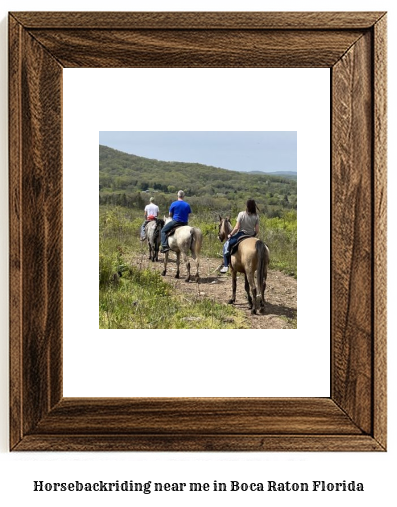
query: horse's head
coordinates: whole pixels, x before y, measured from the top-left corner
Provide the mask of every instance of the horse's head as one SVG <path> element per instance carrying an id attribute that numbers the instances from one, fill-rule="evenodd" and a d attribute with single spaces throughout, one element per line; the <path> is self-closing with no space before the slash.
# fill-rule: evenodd
<path id="1" fill-rule="evenodd" d="M 230 219 L 229 217 L 223 218 L 219 216 L 218 237 L 220 241 L 224 242 L 227 238 L 232 229 Z"/>
<path id="2" fill-rule="evenodd" d="M 172 218 L 170 217 L 166 217 L 164 214 L 164 224 L 166 224 L 172 220 Z"/>

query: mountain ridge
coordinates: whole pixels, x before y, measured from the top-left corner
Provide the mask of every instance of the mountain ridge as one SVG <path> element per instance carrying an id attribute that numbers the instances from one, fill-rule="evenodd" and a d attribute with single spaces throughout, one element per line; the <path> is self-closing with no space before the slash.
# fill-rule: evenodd
<path id="1" fill-rule="evenodd" d="M 292 178 L 266 173 L 260 173 L 237 171 L 196 163 L 162 161 L 126 153 L 100 144 L 99 149 L 99 180 L 100 200 L 102 204 L 118 202 L 121 198 L 121 204 L 141 206 L 142 194 L 150 192 L 157 194 L 156 199 L 170 200 L 179 189 L 183 189 L 191 201 L 195 199 L 197 205 L 210 207 L 243 206 L 248 198 L 254 198 L 262 207 L 270 205 L 270 209 L 278 208 L 296 209 L 296 181 Z"/>

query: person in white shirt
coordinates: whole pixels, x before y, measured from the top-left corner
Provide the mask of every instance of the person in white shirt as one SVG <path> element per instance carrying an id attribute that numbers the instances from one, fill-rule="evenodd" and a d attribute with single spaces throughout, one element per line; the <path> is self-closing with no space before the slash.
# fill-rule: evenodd
<path id="1" fill-rule="evenodd" d="M 150 202 L 149 204 L 145 206 L 144 213 L 145 219 L 141 227 L 141 241 L 144 241 L 146 238 L 146 227 L 147 223 L 153 220 L 156 220 L 159 213 L 159 208 L 154 202 L 154 198 L 152 197 L 150 198 Z"/>

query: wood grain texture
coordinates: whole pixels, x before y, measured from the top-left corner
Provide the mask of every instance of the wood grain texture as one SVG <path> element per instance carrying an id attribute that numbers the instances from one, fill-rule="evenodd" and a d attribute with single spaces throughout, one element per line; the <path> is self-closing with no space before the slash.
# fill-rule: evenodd
<path id="1" fill-rule="evenodd" d="M 387 154 L 387 21 L 385 16 L 374 25 L 374 38 L 375 42 L 374 63 L 374 178 L 373 186 L 374 212 L 373 232 L 374 236 L 373 262 L 374 312 L 374 390 L 376 394 L 374 402 L 374 436 L 381 445 L 386 446 L 387 436 L 387 426 L 386 422 L 387 402 L 386 390 L 387 376 L 386 340 L 387 330 L 387 302 L 386 297 L 387 289 Z"/>
<path id="2" fill-rule="evenodd" d="M 362 31 L 308 31 L 224 30 L 139 30 L 70 30 L 65 31 L 53 30 L 30 30 L 31 35 L 41 44 L 65 67 L 91 67 L 95 68 L 110 67 L 176 67 L 247 67 L 251 68 L 272 67 L 331 67 L 362 35 Z"/>
<path id="3" fill-rule="evenodd" d="M 22 209 L 26 210 L 22 226 L 22 242 L 23 336 L 24 402 L 24 431 L 29 431 L 62 396 L 62 381 L 61 372 L 62 350 L 59 344 L 59 338 L 62 334 L 62 123 L 62 68 L 25 31 L 22 40 L 25 57 L 22 67 L 21 86 L 23 123 L 22 138 Z"/>
<path id="4" fill-rule="evenodd" d="M 21 115 L 20 81 L 22 57 L 21 41 L 22 27 L 10 17 L 9 24 L 9 98 L 9 217 L 9 260 L 10 282 L 10 322 L 9 326 L 10 342 L 10 444 L 11 448 L 23 438 L 22 393 L 23 376 L 22 371 L 22 349 L 23 345 L 22 332 L 22 226 L 21 191 L 22 166 L 21 159 L 21 130 L 22 126 Z"/>
<path id="5" fill-rule="evenodd" d="M 62 69 L 54 59 L 25 31 L 10 23 L 10 47 L 18 47 L 20 57 L 12 63 L 12 74 L 13 84 L 10 90 L 10 167 L 12 176 L 10 180 L 11 210 L 11 260 L 12 284 L 11 333 L 12 382 L 11 387 L 11 420 L 20 419 L 23 434 L 27 434 L 62 396 L 62 228 Z M 19 354 L 19 362 L 14 358 Z"/>
<path id="6" fill-rule="evenodd" d="M 85 30 L 94 28 L 115 29 L 200 29 L 204 30 L 213 29 L 249 29 L 266 29 L 277 30 L 296 29 L 359 30 L 371 28 L 385 13 L 380 12 L 240 12 L 140 12 L 13 12 L 12 14 L 26 29 L 37 28 L 45 28 L 70 29 L 77 28 Z"/>
<path id="7" fill-rule="evenodd" d="M 266 434 L 281 435 L 298 434 L 302 435 L 351 434 L 361 435 L 363 433 L 340 408 L 330 399 L 295 398 L 269 399 L 232 398 L 222 399 L 199 398 L 185 399 L 181 398 L 93 399 L 76 400 L 72 398 L 63 400 L 35 427 L 34 434 L 77 434 L 88 433 L 92 435 L 102 435 L 114 433 L 133 435 L 156 434 L 160 435 L 195 434 L 229 434 L 259 434 L 266 428 Z"/>
<path id="8" fill-rule="evenodd" d="M 386 309 L 385 301 L 386 279 L 386 58 L 385 17 L 383 13 L 182 13 L 12 13 L 10 17 L 10 325 L 10 449 L 24 451 L 44 450 L 301 451 L 381 451 L 386 449 Z M 329 66 L 332 70 L 332 331 L 332 390 L 330 399 L 249 399 L 176 399 L 62 399 L 62 67 L 147 66 L 172 67 Z"/>
<path id="9" fill-rule="evenodd" d="M 383 450 L 372 437 L 363 435 L 359 436 L 327 435 L 321 436 L 313 435 L 292 435 L 282 436 L 274 435 L 268 436 L 261 431 L 261 435 L 204 435 L 200 434 L 192 435 L 177 434 L 161 435 L 157 434 L 147 435 L 128 435 L 118 434 L 93 436 L 89 434 L 75 435 L 66 434 L 62 435 L 27 435 L 14 450 L 21 451 L 68 451 L 72 452 L 93 451 L 142 451 L 175 452 L 179 451 L 192 452 L 341 452 L 360 452 L 379 451 Z"/>
<path id="10" fill-rule="evenodd" d="M 332 227 L 332 317 L 333 363 L 334 373 L 332 387 L 332 398 L 369 434 L 372 429 L 372 416 L 371 395 L 373 378 L 372 373 L 372 279 L 371 272 L 373 260 L 372 249 L 372 100 L 371 34 L 368 33 L 360 39 L 334 67 L 332 74 L 333 111 L 332 116 Z"/>

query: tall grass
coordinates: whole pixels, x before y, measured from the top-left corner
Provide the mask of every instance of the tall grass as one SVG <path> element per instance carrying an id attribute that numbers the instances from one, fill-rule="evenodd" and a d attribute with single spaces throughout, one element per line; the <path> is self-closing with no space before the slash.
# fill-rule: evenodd
<path id="1" fill-rule="evenodd" d="M 116 275 L 111 276 L 100 286 L 99 317 L 99 327 L 110 329 L 184 329 L 189 328 L 210 329 L 248 328 L 245 318 L 231 306 L 220 304 L 211 300 L 198 298 L 188 299 L 178 293 L 168 284 L 163 281 L 158 271 L 147 269 L 140 269 L 133 266 L 124 267 L 121 278 Z M 106 275 L 102 279 L 109 273 L 106 269 Z"/>
<path id="2" fill-rule="evenodd" d="M 284 212 L 283 218 L 269 218 L 264 215 L 260 215 L 260 232 L 259 236 L 268 246 L 270 250 L 270 268 L 280 270 L 292 276 L 297 277 L 297 215 L 295 211 Z M 119 207 L 100 207 L 100 252 L 115 257 L 118 246 L 133 252 L 142 251 L 142 246 L 139 240 L 139 229 L 144 216 L 136 210 Z M 202 256 L 222 258 L 222 245 L 218 238 L 218 213 L 210 210 L 192 216 L 189 222 L 190 225 L 200 228 L 203 234 Z"/>
<path id="3" fill-rule="evenodd" d="M 297 217 L 295 211 L 291 211 L 284 214 L 283 218 L 268 218 L 265 216 L 261 216 L 260 221 L 260 236 L 270 249 L 270 269 L 277 269 L 297 278 Z"/>

